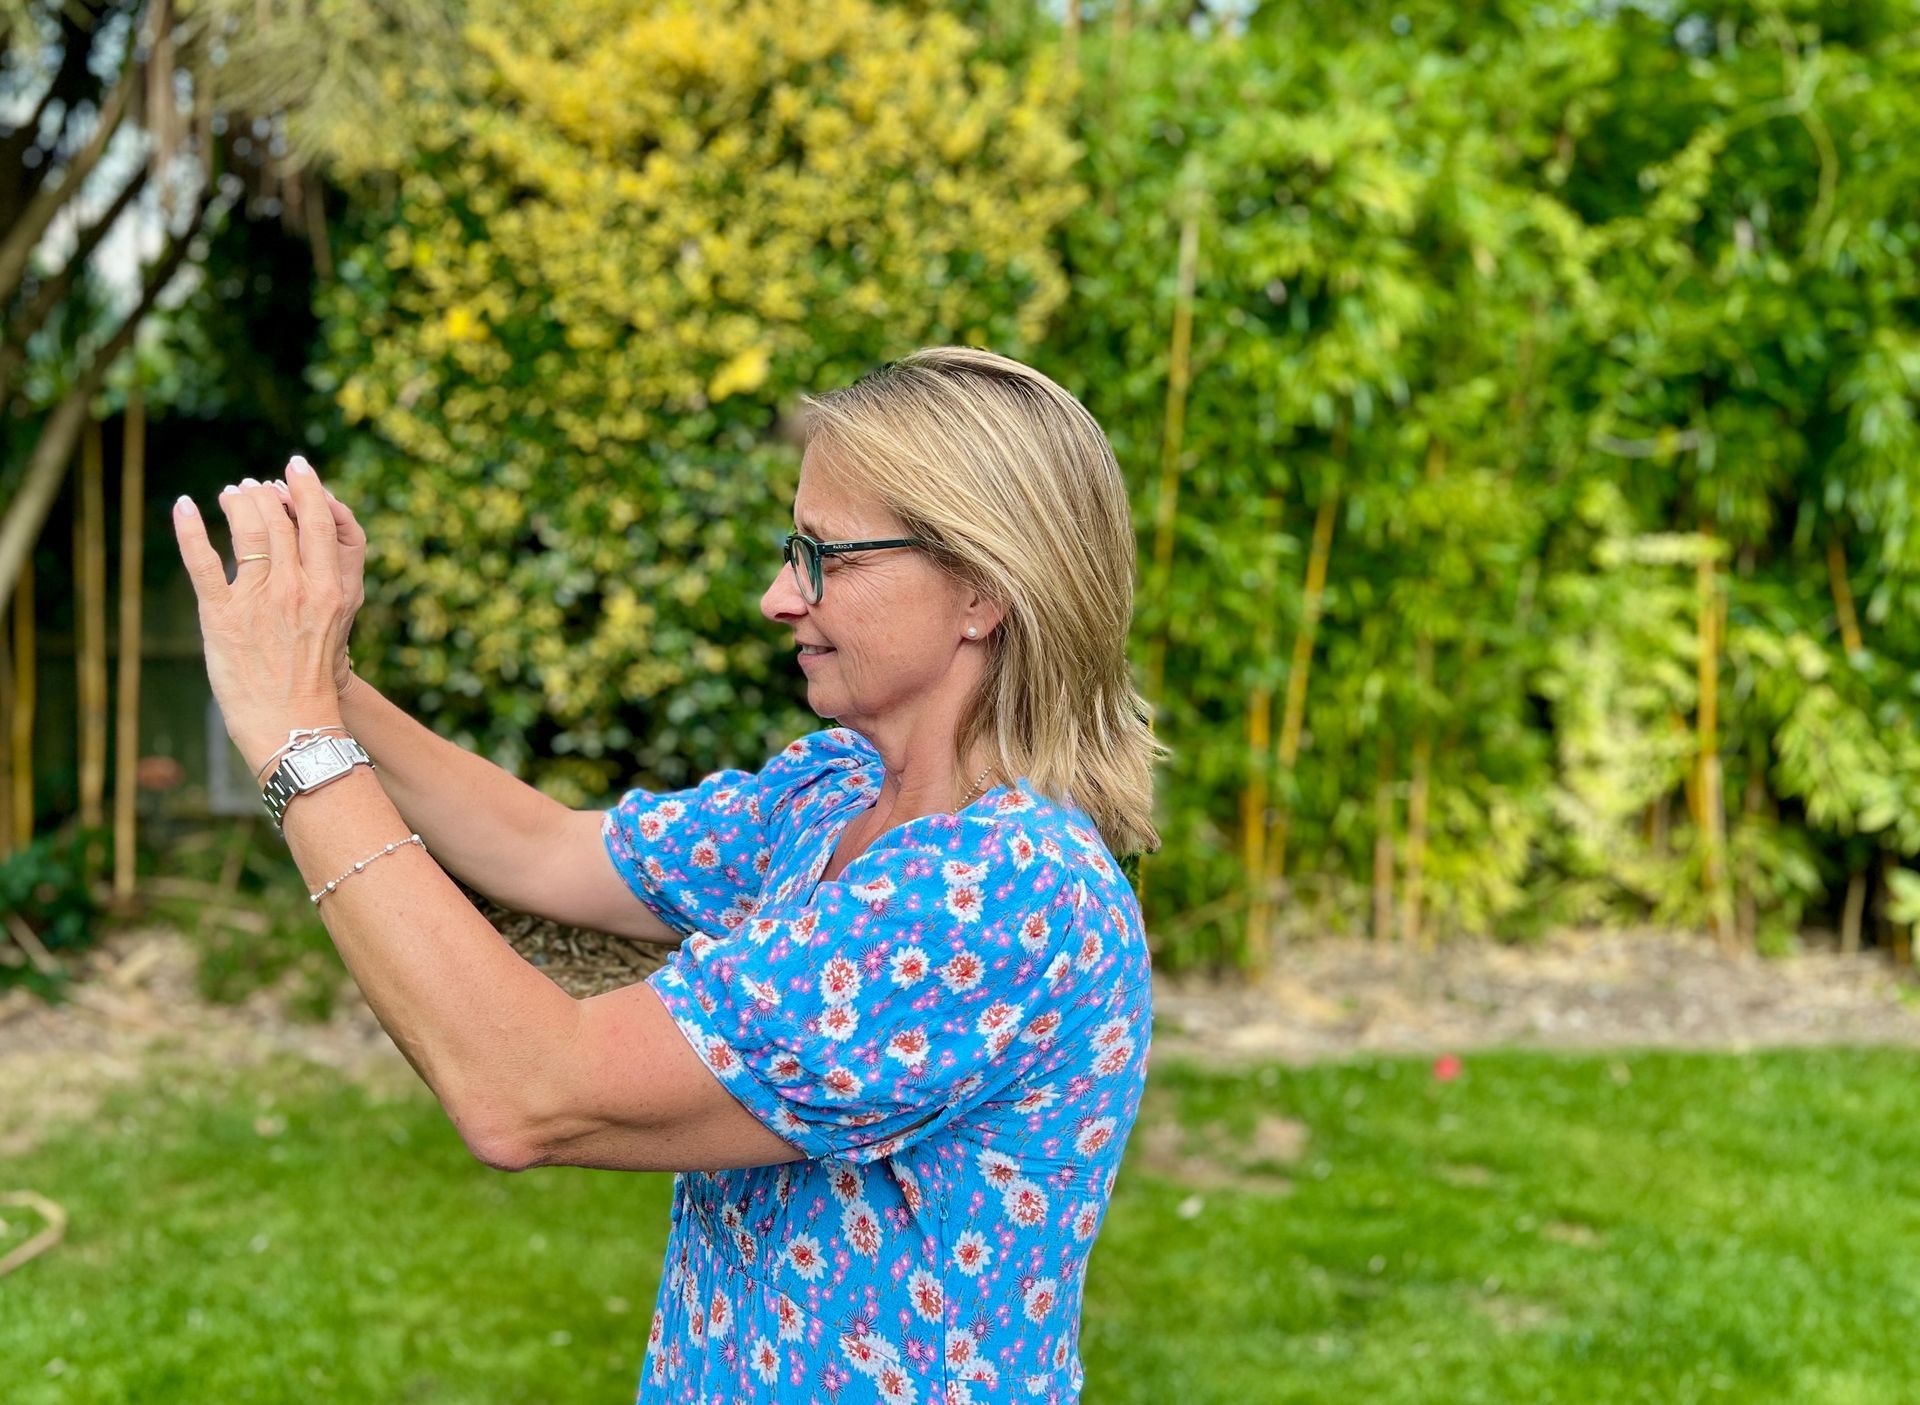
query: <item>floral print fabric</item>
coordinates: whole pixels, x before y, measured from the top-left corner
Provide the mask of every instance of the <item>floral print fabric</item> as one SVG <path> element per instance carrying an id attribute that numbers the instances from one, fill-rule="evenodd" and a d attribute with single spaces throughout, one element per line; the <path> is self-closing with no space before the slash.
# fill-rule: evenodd
<path id="1" fill-rule="evenodd" d="M 795 740 L 757 773 L 727 769 L 680 793 L 628 792 L 602 823 L 608 855 L 639 898 L 686 938 L 649 982 L 710 1070 L 747 1109 L 807 1158 L 769 1167 L 675 1175 L 672 1231 L 637 1397 L 643 1402 L 976 1405 L 1000 1401 L 1077 1402 L 1083 1382 L 1078 1343 L 1085 1272 L 1144 1088 L 1151 1026 L 1150 966 L 1137 901 L 1088 816 L 1019 784 L 994 788 L 958 813 L 922 816 L 883 833 L 833 881 L 819 881 L 846 826 L 878 797 L 884 763 L 860 733 L 836 727 Z"/>

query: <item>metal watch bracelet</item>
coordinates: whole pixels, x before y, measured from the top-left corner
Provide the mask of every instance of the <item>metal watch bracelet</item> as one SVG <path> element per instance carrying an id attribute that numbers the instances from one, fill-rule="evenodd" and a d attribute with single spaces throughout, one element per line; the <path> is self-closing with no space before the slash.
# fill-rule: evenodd
<path id="1" fill-rule="evenodd" d="M 287 805 L 294 796 L 316 789 L 347 774 L 357 765 L 364 764 L 373 769 L 378 769 L 365 749 L 351 736 L 324 735 L 308 739 L 286 752 L 263 788 L 263 801 L 277 832 L 283 833 L 283 817 Z"/>

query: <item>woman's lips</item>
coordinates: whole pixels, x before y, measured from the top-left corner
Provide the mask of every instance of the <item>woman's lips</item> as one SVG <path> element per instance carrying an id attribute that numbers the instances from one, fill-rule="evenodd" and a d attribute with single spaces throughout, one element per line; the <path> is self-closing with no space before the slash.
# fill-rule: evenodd
<path id="1" fill-rule="evenodd" d="M 835 651 L 830 648 L 821 652 L 814 652 L 802 651 L 798 653 L 798 657 L 803 667 L 814 661 L 830 656 Z"/>

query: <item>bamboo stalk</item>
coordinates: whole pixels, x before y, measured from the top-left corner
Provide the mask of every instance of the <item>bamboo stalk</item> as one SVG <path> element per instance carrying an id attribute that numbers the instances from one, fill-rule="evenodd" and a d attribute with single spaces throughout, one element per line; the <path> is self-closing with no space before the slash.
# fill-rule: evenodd
<path id="1" fill-rule="evenodd" d="M 1249 902 L 1243 956 L 1266 947 L 1270 910 L 1267 895 L 1267 855 L 1269 792 L 1269 759 L 1273 696 L 1266 669 L 1273 647 L 1274 621 L 1277 605 L 1279 515 L 1277 502 L 1269 501 L 1265 518 L 1267 530 L 1261 575 L 1261 591 L 1256 607 L 1256 625 L 1253 658 L 1257 672 L 1247 705 L 1248 772 L 1242 795 L 1243 864 L 1249 886 Z"/>
<path id="2" fill-rule="evenodd" d="M 124 423 L 120 556 L 119 631 L 115 771 L 113 896 L 122 906 L 132 899 L 136 884 L 136 829 L 141 661 L 144 524 L 144 464 L 146 432 L 143 395 L 137 385 L 129 391 Z"/>
<path id="3" fill-rule="evenodd" d="M 30 554 L 22 563 L 13 591 L 13 669 L 14 699 L 12 713 L 12 838 L 17 847 L 25 848 L 33 840 L 33 767 L 32 740 L 37 688 L 34 618 L 34 571 Z"/>
<path id="4" fill-rule="evenodd" d="M 1197 201 L 1191 201 L 1181 223 L 1174 319 L 1170 349 L 1169 375 L 1156 502 L 1152 587 L 1154 599 L 1164 605 L 1169 590 L 1179 491 L 1179 472 L 1190 371 L 1191 336 L 1197 276 L 1199 225 Z M 1146 697 L 1158 716 L 1169 625 L 1150 641 Z"/>
<path id="5" fill-rule="evenodd" d="M 75 623 L 76 627 L 75 670 L 78 731 L 78 817 L 81 828 L 96 829 L 103 824 L 107 755 L 107 680 L 103 439 L 100 423 L 90 420 L 83 431 L 80 470 L 77 476 L 77 511 L 74 516 Z M 88 877 L 98 871 L 92 843 L 84 858 Z"/>
<path id="6" fill-rule="evenodd" d="M 0 859 L 14 850 L 13 767 L 14 669 L 10 613 L 0 609 Z"/>
<path id="7" fill-rule="evenodd" d="M 1416 643 L 1417 717 L 1411 753 L 1407 829 L 1407 853 L 1403 887 L 1404 895 L 1400 913 L 1402 940 L 1409 945 L 1423 944 L 1422 915 L 1425 852 L 1428 820 L 1432 746 L 1430 722 L 1425 714 L 1425 700 L 1432 688 L 1434 648 L 1431 635 L 1423 630 Z"/>
<path id="8" fill-rule="evenodd" d="M 1861 946 L 1861 929 L 1867 891 L 1867 873 L 1863 870 L 1855 870 L 1850 875 L 1843 908 L 1840 935 L 1840 947 L 1844 954 L 1857 954 Z"/>
<path id="9" fill-rule="evenodd" d="M 1082 23 L 1081 5 L 1080 0 L 1066 0 L 1063 28 L 1062 45 L 1063 69 L 1069 75 L 1077 75 L 1079 42 Z"/>
<path id="10" fill-rule="evenodd" d="M 1396 751 L 1383 723 L 1380 733 L 1375 798 L 1376 833 L 1374 850 L 1372 935 L 1376 941 L 1385 941 L 1394 935 L 1395 809 L 1393 768 Z"/>
<path id="11" fill-rule="evenodd" d="M 1844 647 L 1849 656 L 1855 655 L 1864 647 L 1853 595 L 1848 578 L 1845 550 L 1837 532 L 1827 540 L 1827 559 L 1830 587 L 1836 607 L 1836 613 Z"/>
<path id="12" fill-rule="evenodd" d="M 1321 609 L 1340 488 L 1337 468 L 1329 478 L 1317 510 L 1303 594 L 1303 617 L 1294 643 L 1281 732 L 1276 754 L 1277 773 L 1291 777 L 1297 760 L 1303 727 L 1310 667 Z M 1281 795 L 1274 828 L 1273 857 L 1268 870 L 1274 880 L 1286 877 L 1286 851 L 1291 811 L 1290 795 Z M 1333 453 L 1337 465 L 1345 460 L 1347 431 L 1343 422 L 1335 429 Z"/>
<path id="13" fill-rule="evenodd" d="M 1732 935 L 1727 921 L 1724 864 L 1725 823 L 1719 743 L 1719 590 L 1716 563 L 1711 554 L 1704 554 L 1697 567 L 1699 659 L 1697 673 L 1698 693 L 1697 730 L 1698 786 L 1703 858 L 1702 877 L 1709 931 L 1723 948 L 1731 949 Z M 1703 524 L 1702 533 L 1712 541 L 1712 526 Z"/>

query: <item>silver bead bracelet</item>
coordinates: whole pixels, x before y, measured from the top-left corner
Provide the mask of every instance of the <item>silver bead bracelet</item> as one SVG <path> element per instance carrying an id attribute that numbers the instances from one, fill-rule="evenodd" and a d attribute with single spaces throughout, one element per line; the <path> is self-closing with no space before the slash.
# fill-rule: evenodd
<path id="1" fill-rule="evenodd" d="M 326 883 L 322 889 L 309 895 L 310 902 L 317 905 L 323 897 L 334 890 L 341 882 L 367 867 L 371 863 L 411 843 L 419 843 L 424 852 L 427 848 L 418 832 L 409 835 L 407 839 L 390 843 L 382 850 L 362 860 L 355 862 L 352 868 L 342 873 L 339 877 Z"/>

